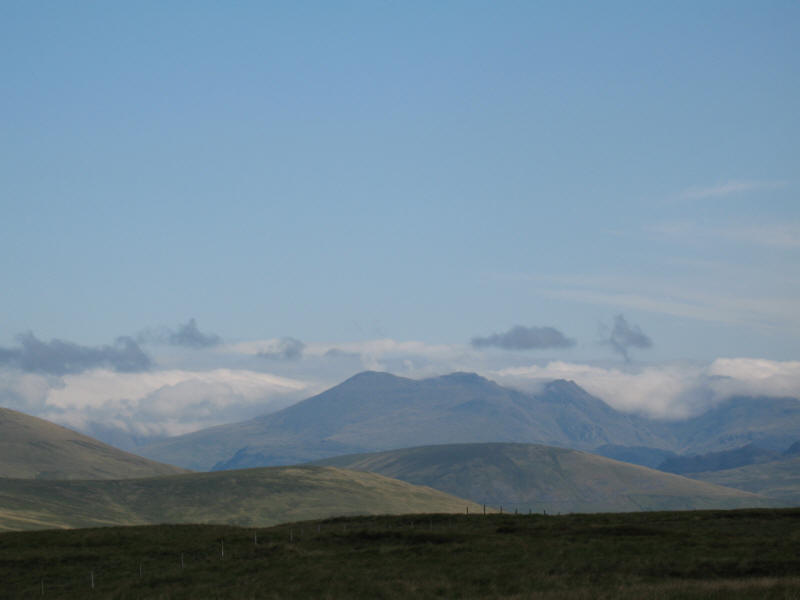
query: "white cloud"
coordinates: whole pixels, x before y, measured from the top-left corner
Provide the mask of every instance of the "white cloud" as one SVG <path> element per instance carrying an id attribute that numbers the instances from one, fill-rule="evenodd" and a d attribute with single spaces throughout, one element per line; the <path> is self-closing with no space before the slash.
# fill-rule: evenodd
<path id="1" fill-rule="evenodd" d="M 0 380 L 0 397 L 3 405 L 78 429 L 87 430 L 94 422 L 139 435 L 175 435 L 210 426 L 249 418 L 276 410 L 302 398 L 314 387 L 305 382 L 252 371 L 224 369 L 201 371 L 168 370 L 139 373 L 119 373 L 102 368 L 59 378 L 39 376 L 8 370 Z"/>
<path id="2" fill-rule="evenodd" d="M 423 342 L 383 339 L 341 343 L 307 343 L 302 360 L 291 362 L 292 378 L 250 370 L 215 368 L 203 371 L 172 369 L 139 373 L 122 373 L 100 369 L 60 377 L 27 373 L 12 369 L 0 369 L 0 404 L 92 433 L 96 424 L 140 437 L 175 435 L 219 424 L 244 420 L 276 410 L 326 389 L 367 367 L 418 379 L 456 371 L 473 371 L 503 384 L 531 390 L 552 379 L 570 379 L 619 410 L 663 418 L 683 418 L 706 410 L 725 398 L 737 394 L 800 397 L 800 362 L 742 358 L 721 358 L 707 364 L 685 362 L 656 365 L 583 364 L 568 361 L 532 362 L 526 354 L 501 351 L 477 351 L 465 344 L 428 344 Z M 256 355 L 263 346 L 261 341 L 227 347 L 227 354 Z"/>
<path id="3" fill-rule="evenodd" d="M 686 418 L 697 411 L 696 388 L 703 368 L 685 365 L 668 365 L 631 369 L 610 368 L 562 362 L 551 362 L 543 366 L 534 365 L 501 370 L 493 374 L 499 382 L 524 388 L 531 386 L 537 387 L 541 382 L 556 379 L 565 379 L 573 381 L 590 393 L 602 399 L 616 410 L 639 413 L 658 418 Z"/>
<path id="4" fill-rule="evenodd" d="M 727 396 L 735 394 L 800 397 L 800 361 L 773 361 L 761 359 L 741 358 L 718 358 L 708 368 L 709 375 L 721 378 L 714 382 L 713 386 L 719 395 Z"/>
<path id="5" fill-rule="evenodd" d="M 639 413 L 658 418 L 680 419 L 706 411 L 725 399 L 735 395 L 755 395 L 800 397 L 800 361 L 773 361 L 761 359 L 736 358 L 732 359 L 717 359 L 709 365 L 687 363 L 625 368 L 606 367 L 560 362 L 504 369 L 488 374 L 499 382 L 524 388 L 536 388 L 544 381 L 561 378 L 572 380 L 592 394 L 597 396 L 618 410 Z"/>

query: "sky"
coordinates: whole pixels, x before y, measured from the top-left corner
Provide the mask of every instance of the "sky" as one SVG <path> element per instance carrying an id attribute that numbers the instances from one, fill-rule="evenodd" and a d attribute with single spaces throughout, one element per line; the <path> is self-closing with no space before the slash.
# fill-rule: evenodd
<path id="1" fill-rule="evenodd" d="M 0 4 L 0 404 L 87 429 L 115 427 L 143 435 L 181 432 L 251 416 L 285 405 L 369 367 L 417 377 L 464 369 L 519 385 L 553 376 L 571 377 L 615 406 L 673 417 L 688 414 L 731 391 L 719 381 L 736 380 L 735 390 L 800 396 L 800 7 L 797 2 L 520 2 L 510 1 L 364 2 L 6 2 Z"/>

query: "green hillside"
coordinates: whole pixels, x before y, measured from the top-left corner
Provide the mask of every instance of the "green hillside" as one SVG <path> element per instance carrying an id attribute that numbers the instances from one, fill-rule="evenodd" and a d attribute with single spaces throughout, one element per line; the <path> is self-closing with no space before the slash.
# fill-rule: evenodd
<path id="1" fill-rule="evenodd" d="M 693 473 L 688 476 L 698 480 L 748 491 L 779 500 L 786 505 L 800 506 L 800 456 L 795 455 L 781 460 L 758 464 L 749 465 L 732 469 L 709 472 Z"/>
<path id="2" fill-rule="evenodd" d="M 463 512 L 469 507 L 473 512 L 479 510 L 477 505 L 441 492 L 374 474 L 331 468 L 301 466 L 192 474 L 144 479 L 77 481 L 48 481 L 13 479 L 0 479 L 0 529 L 29 529 L 170 523 L 211 523 L 264 526 L 285 522 L 345 515 L 418 513 L 423 512 Z"/>
<path id="3" fill-rule="evenodd" d="M 161 463 L 128 453 L 56 424 L 9 409 L 0 408 L 0 477 L 34 479 L 116 479 L 149 477 L 187 473 L 185 469 Z"/>
<path id="4" fill-rule="evenodd" d="M 562 512 L 605 512 L 651 510 L 672 510 L 769 506 L 777 503 L 758 495 L 702 482 L 578 451 L 531 444 L 500 444 L 491 443 L 429 446 L 377 453 L 337 457 L 315 462 L 319 464 L 373 472 L 421 485 L 425 485 L 487 505 L 502 506 L 507 510 Z"/>

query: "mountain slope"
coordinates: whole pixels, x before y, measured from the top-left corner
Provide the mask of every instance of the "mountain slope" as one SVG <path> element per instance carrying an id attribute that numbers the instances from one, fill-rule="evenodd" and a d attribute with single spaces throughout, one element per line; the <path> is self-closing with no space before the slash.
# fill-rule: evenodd
<path id="1" fill-rule="evenodd" d="M 47 421 L 5 408 L 0 408 L 0 477 L 43 479 L 114 479 L 146 477 L 184 473 L 185 469 L 156 462 L 122 451 L 86 436 Z"/>
<path id="2" fill-rule="evenodd" d="M 793 398 L 755 397 L 732 397 L 704 414 L 688 420 L 670 423 L 666 428 L 673 437 L 675 446 L 670 448 L 682 454 L 690 453 L 697 454 L 733 449 L 753 443 L 760 447 L 773 450 L 782 450 L 797 440 L 800 429 L 800 400 Z"/>
<path id="3" fill-rule="evenodd" d="M 285 522 L 324 518 L 343 515 L 449 512 L 462 513 L 468 507 L 475 513 L 477 505 L 435 490 L 384 477 L 378 474 L 319 467 L 301 466 L 268 468 L 210 473 L 200 473 L 143 479 L 79 481 L 47 481 L 12 479 L 0 479 L 0 529 L 31 529 L 167 523 L 211 523 L 264 526 Z"/>
<path id="4" fill-rule="evenodd" d="M 652 468 L 657 468 L 668 459 L 677 456 L 674 452 L 658 448 L 654 448 L 639 446 L 624 446 L 611 444 L 607 444 L 602 446 L 592 449 L 592 453 L 612 459 L 624 462 Z"/>
<path id="5" fill-rule="evenodd" d="M 571 512 L 605 512 L 651 510 L 677 510 L 766 506 L 776 504 L 760 496 L 714 485 L 578 451 L 530 444 L 503 444 L 491 443 L 429 446 L 377 453 L 337 457 L 319 461 L 315 464 L 374 472 L 420 485 L 425 485 L 481 503 L 526 511 Z"/>
<path id="6" fill-rule="evenodd" d="M 676 456 L 670 457 L 663 461 L 657 468 L 663 471 L 678 474 L 686 474 L 710 471 L 719 471 L 754 464 L 766 463 L 779 459 L 782 455 L 777 451 L 763 449 L 752 443 L 742 447 L 731 450 L 707 453 L 702 455 Z"/>
<path id="7" fill-rule="evenodd" d="M 474 374 L 459 373 L 422 380 L 413 380 L 384 373 L 366 372 L 355 376 L 324 392 L 278 412 L 243 423 L 222 426 L 159 442 L 140 450 L 144 455 L 193 468 L 224 469 L 298 463 L 337 455 L 439 443 L 474 442 L 535 442 L 589 449 L 612 441 L 628 445 L 658 445 L 659 441 L 650 431 L 648 423 L 642 419 L 620 413 L 571 382 L 554 380 L 534 395 L 503 387 Z"/>
<path id="8" fill-rule="evenodd" d="M 794 454 L 787 454 L 785 458 L 775 461 L 751 465 L 725 470 L 695 473 L 686 476 L 699 480 L 748 491 L 779 500 L 786 505 L 800 506 L 800 455 Z"/>

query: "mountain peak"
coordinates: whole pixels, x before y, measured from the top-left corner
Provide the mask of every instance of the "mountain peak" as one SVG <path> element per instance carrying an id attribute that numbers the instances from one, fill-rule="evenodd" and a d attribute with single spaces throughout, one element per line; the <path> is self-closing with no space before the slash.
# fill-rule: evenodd
<path id="1" fill-rule="evenodd" d="M 562 393 L 575 393 L 577 392 L 585 394 L 585 390 L 579 386 L 572 380 L 560 379 L 555 379 L 546 384 L 545 389 L 546 391 L 550 391 Z"/>
<path id="2" fill-rule="evenodd" d="M 466 384 L 483 384 L 492 383 L 491 381 L 473 372 L 455 372 L 435 378 L 447 382 Z"/>

